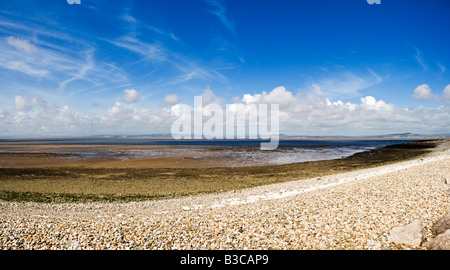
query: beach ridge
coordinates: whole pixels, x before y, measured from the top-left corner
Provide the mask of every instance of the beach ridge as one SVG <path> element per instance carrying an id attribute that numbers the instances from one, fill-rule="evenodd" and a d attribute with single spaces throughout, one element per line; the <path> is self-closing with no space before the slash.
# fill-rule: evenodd
<path id="1" fill-rule="evenodd" d="M 64 203 L 0 202 L 0 245 L 2 249 L 176 249 L 385 249 L 424 249 L 424 245 L 410 246 L 388 242 L 389 232 L 395 227 L 404 226 L 417 219 L 421 219 L 424 229 L 424 239 L 432 238 L 431 227 L 434 222 L 450 211 L 447 192 L 448 187 L 445 182 L 450 164 L 450 153 L 448 140 L 426 156 L 404 162 L 303 181 L 297 181 L 217 194 L 199 195 L 167 200 L 123 203 L 92 203 L 78 204 Z M 248 199 L 259 195 L 264 195 L 253 201 Z M 247 198 L 247 201 L 237 201 L 233 198 Z M 269 199 L 267 194 L 280 195 Z M 298 191 L 290 195 L 290 189 Z M 214 207 L 219 202 L 221 207 Z"/>

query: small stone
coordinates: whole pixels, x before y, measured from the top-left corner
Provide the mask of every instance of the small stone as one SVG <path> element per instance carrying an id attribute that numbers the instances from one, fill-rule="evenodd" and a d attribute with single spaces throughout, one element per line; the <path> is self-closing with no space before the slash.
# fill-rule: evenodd
<path id="1" fill-rule="evenodd" d="M 445 232 L 450 229 L 450 215 L 448 215 L 443 217 L 434 223 L 431 229 L 431 232 L 436 236 Z"/>
<path id="2" fill-rule="evenodd" d="M 427 249 L 432 250 L 450 250 L 450 230 L 448 230 L 444 233 L 440 234 L 434 238 L 433 237 L 430 241 L 429 240 L 425 246 Z"/>
<path id="3" fill-rule="evenodd" d="M 413 246 L 420 246 L 422 239 L 423 236 L 422 223 L 420 220 L 415 220 L 415 221 L 403 227 L 396 227 L 390 231 L 390 233 L 388 237 L 388 242 L 393 242 L 399 244 L 403 244 Z"/>

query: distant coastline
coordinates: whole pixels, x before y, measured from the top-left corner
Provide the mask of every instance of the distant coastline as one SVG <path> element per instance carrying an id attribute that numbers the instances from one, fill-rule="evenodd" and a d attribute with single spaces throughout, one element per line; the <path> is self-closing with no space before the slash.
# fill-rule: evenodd
<path id="1" fill-rule="evenodd" d="M 410 140 L 432 140 L 450 138 L 450 133 L 434 134 L 419 134 L 408 132 L 404 133 L 386 134 L 379 135 L 357 136 L 331 135 L 327 136 L 301 135 L 294 135 L 280 134 L 279 137 L 280 141 L 287 140 L 362 140 L 402 140 L 406 139 Z M 64 140 L 89 140 L 112 139 L 120 139 L 137 140 L 141 139 L 156 140 L 176 140 L 168 133 L 162 133 L 160 134 L 152 134 L 130 135 L 123 134 L 113 135 L 97 135 L 85 136 L 63 137 L 38 137 L 34 138 L 20 137 L 8 137 L 0 138 L 0 144 L 4 144 L 8 142 L 21 141 L 41 141 Z M 222 141 L 245 140 L 252 141 L 252 139 L 245 138 L 247 139 L 216 139 L 216 141 Z M 254 141 L 268 141 L 259 139 L 258 139 Z M 190 142 L 195 140 L 186 140 Z M 208 139 L 200 139 L 204 141 Z"/>
<path id="2" fill-rule="evenodd" d="M 0 139 L 0 145 L 92 145 L 114 145 L 115 142 L 118 145 L 161 145 L 165 142 L 169 145 L 232 145 L 234 142 L 237 145 L 253 145 L 261 142 L 265 142 L 269 140 L 255 139 L 216 139 L 212 140 L 204 139 L 188 139 L 178 140 L 168 137 L 75 137 L 71 138 L 25 138 L 15 139 L 11 138 L 5 139 Z M 406 142 L 424 140 L 435 140 L 444 139 L 441 137 L 409 137 L 405 138 L 399 137 L 287 137 L 285 138 L 280 138 L 280 146 L 282 142 L 303 141 L 328 141 L 332 142 L 359 141 L 402 141 Z"/>

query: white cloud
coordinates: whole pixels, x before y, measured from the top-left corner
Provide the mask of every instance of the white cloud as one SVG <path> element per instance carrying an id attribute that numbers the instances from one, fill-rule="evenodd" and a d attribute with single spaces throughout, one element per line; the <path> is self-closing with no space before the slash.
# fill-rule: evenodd
<path id="1" fill-rule="evenodd" d="M 263 103 L 280 104 L 280 127 L 281 133 L 296 135 L 371 135 L 392 133 L 409 131 L 418 133 L 441 132 L 447 132 L 450 125 L 450 108 L 444 106 L 438 109 L 431 109 L 420 107 L 414 109 L 398 108 L 372 96 L 362 97 L 360 103 L 345 102 L 341 100 L 331 101 L 325 97 L 318 86 L 314 85 L 314 92 L 303 98 L 288 91 L 283 87 L 278 87 L 268 93 L 264 92 L 254 95 L 244 94 L 240 102 L 240 109 L 245 111 L 245 105 Z"/>
<path id="2" fill-rule="evenodd" d="M 15 84 L 19 81 L 30 88 L 36 86 L 36 81 L 47 84 L 45 91 L 69 89 L 73 94 L 88 90 L 93 91 L 105 91 L 117 86 L 117 84 L 124 85 L 129 82 L 124 72 L 114 64 L 104 61 L 100 64 L 96 64 L 95 49 L 91 42 L 85 41 L 70 33 L 65 29 L 52 28 L 48 29 L 44 22 L 41 26 L 28 26 L 1 20 L 0 26 L 4 28 L 0 32 L 6 33 L 6 38 L 0 38 L 0 68 L 18 72 L 8 72 L 2 79 L 4 84 Z M 32 81 L 23 75 L 30 76 L 36 80 Z M 32 41 L 25 38 L 33 36 Z M 69 86 L 74 80 L 78 82 Z M 13 37 L 10 33 L 15 33 Z"/>
<path id="3" fill-rule="evenodd" d="M 26 96 L 15 96 L 14 103 L 14 104 L 16 111 L 28 111 L 32 110 L 34 106 L 45 108 L 47 107 L 47 102 L 44 100 L 40 98 L 36 97 L 32 99 L 30 102 Z"/>
<path id="4" fill-rule="evenodd" d="M 441 63 L 437 63 L 437 65 L 439 68 L 441 72 L 441 74 L 442 74 L 446 72 L 446 67 Z"/>
<path id="5" fill-rule="evenodd" d="M 417 100 L 432 100 L 434 99 L 434 95 L 432 92 L 430 87 L 426 84 L 421 84 L 423 85 L 419 85 L 414 91 L 413 98 Z"/>
<path id="6" fill-rule="evenodd" d="M 37 97 L 36 97 L 31 100 L 31 104 L 34 106 L 35 105 L 43 107 L 46 107 L 47 106 L 47 102 L 41 98 Z"/>
<path id="7" fill-rule="evenodd" d="M 124 91 L 125 95 L 123 97 L 123 101 L 128 104 L 130 104 L 137 103 L 141 98 L 140 94 L 134 89 L 127 89 L 125 90 Z"/>
<path id="8" fill-rule="evenodd" d="M 48 106 L 46 101 L 40 98 L 32 98 L 30 101 L 27 97 L 15 96 L 14 103 L 16 110 L 15 114 L 7 113 L 2 119 L 2 129 L 0 132 L 1 137 L 9 136 L 10 137 L 30 137 L 69 136 L 83 136 L 96 133 L 93 132 L 98 126 L 92 124 L 98 122 L 95 117 L 85 114 L 81 114 L 66 105 L 62 106 Z"/>
<path id="9" fill-rule="evenodd" d="M 387 104 L 383 101 L 382 100 L 376 101 L 376 99 L 375 98 L 371 96 L 368 96 L 364 98 L 361 98 L 361 105 L 368 109 L 373 111 L 374 110 L 378 111 L 383 110 L 391 110 L 393 109 L 393 105 Z"/>
<path id="10" fill-rule="evenodd" d="M 230 105 L 231 109 L 254 113 L 255 104 L 279 104 L 280 114 L 280 133 L 295 135 L 349 135 L 354 136 L 373 135 L 403 132 L 426 133 L 442 133 L 447 132 L 450 125 L 450 106 L 443 106 L 436 108 L 426 108 L 421 106 L 414 108 L 401 108 L 372 96 L 361 97 L 359 102 L 348 102 L 341 100 L 331 100 L 326 97 L 318 86 L 313 85 L 315 91 L 303 97 L 299 94 L 294 94 L 282 86 L 276 88 L 269 92 L 264 92 L 253 94 L 245 94 Z M 169 95 L 164 98 L 166 107 L 159 106 L 154 108 L 136 108 L 132 106 L 126 106 L 121 102 L 116 102 L 107 109 L 90 113 L 79 112 L 68 106 L 49 106 L 45 100 L 35 97 L 30 99 L 23 96 L 16 96 L 14 100 L 16 112 L 10 113 L 0 108 L 0 119 L 2 126 L 0 137 L 11 136 L 31 137 L 38 136 L 82 136 L 98 134 L 142 134 L 169 133 L 173 122 L 180 114 L 181 107 L 177 95 Z M 203 94 L 204 106 L 208 104 L 218 104 L 224 108 L 224 99 L 215 95 L 209 87 Z M 443 97 L 450 97 L 450 84 L 444 90 Z M 209 119 L 205 115 L 204 122 Z"/>
<path id="11" fill-rule="evenodd" d="M 206 89 L 205 89 L 201 96 L 202 96 L 203 107 L 209 104 L 224 104 L 225 100 L 225 99 L 222 98 L 215 95 L 212 90 L 208 88 Z"/>
<path id="12" fill-rule="evenodd" d="M 0 119 L 4 118 L 8 116 L 8 112 L 2 108 L 0 108 Z"/>
<path id="13" fill-rule="evenodd" d="M 115 40 L 105 40 L 118 47 L 134 52 L 142 57 L 136 64 L 141 64 L 144 62 L 158 65 L 158 69 L 154 69 L 150 74 L 163 74 L 161 80 L 153 86 L 156 88 L 160 88 L 180 84 L 184 84 L 193 80 L 216 81 L 222 83 L 229 83 L 228 79 L 221 73 L 210 67 L 203 67 L 198 65 L 196 60 L 190 58 L 177 52 L 170 50 L 161 43 L 150 43 L 140 40 L 133 36 L 125 36 Z"/>
<path id="14" fill-rule="evenodd" d="M 33 77 L 37 77 L 39 78 L 46 77 L 49 73 L 47 70 L 36 67 L 31 66 L 28 64 L 24 62 L 16 61 L 7 61 L 0 65 L 7 69 L 14 70 L 21 72 Z"/>
<path id="15" fill-rule="evenodd" d="M 27 111 L 31 109 L 31 105 L 28 100 L 27 97 L 17 96 L 15 96 L 15 109 L 18 111 Z"/>
<path id="16" fill-rule="evenodd" d="M 448 85 L 444 88 L 442 99 L 445 101 L 450 103 L 450 84 Z"/>
<path id="17" fill-rule="evenodd" d="M 158 44 L 154 44 L 141 41 L 133 37 L 126 36 L 116 40 L 112 41 L 107 39 L 107 41 L 117 46 L 131 51 L 144 57 L 144 60 L 159 63 L 167 61 L 167 53 L 165 48 Z"/>
<path id="18" fill-rule="evenodd" d="M 122 107 L 120 102 L 116 102 L 113 106 L 113 107 L 109 109 L 110 114 L 114 116 L 120 115 L 123 111 Z"/>
<path id="19" fill-rule="evenodd" d="M 328 71 L 327 73 L 327 77 L 323 79 L 319 79 L 315 81 L 314 85 L 318 86 L 324 94 L 329 98 L 337 98 L 335 99 L 349 98 L 361 96 L 363 90 L 373 87 L 383 82 L 385 79 L 373 71 L 368 69 L 366 73 L 356 73 L 348 71 L 344 72 L 340 72 L 336 75 L 330 76 Z"/>
<path id="20" fill-rule="evenodd" d="M 413 98 L 417 100 L 422 100 L 427 101 L 429 100 L 438 102 L 441 101 L 448 103 L 450 103 L 450 84 L 445 87 L 441 96 L 437 94 L 433 94 L 431 88 L 426 84 L 422 84 L 417 87 L 414 91 Z"/>
<path id="21" fill-rule="evenodd" d="M 117 102 L 105 112 L 94 118 L 98 123 L 98 129 L 103 130 L 107 130 L 113 134 L 120 132 L 127 133 L 136 131 L 140 133 L 145 133 L 145 130 L 151 130 L 151 133 L 156 133 L 153 125 L 161 125 L 170 123 L 171 118 L 170 113 L 170 109 L 166 108 L 158 108 L 153 110 L 149 108 L 128 108 L 123 106 L 120 102 Z"/>
<path id="22" fill-rule="evenodd" d="M 88 71 L 93 69 L 94 68 L 94 64 L 92 58 L 93 53 L 89 51 L 86 55 L 86 62 L 80 65 L 79 70 L 78 72 L 66 80 L 65 80 L 59 84 L 59 89 L 57 90 L 62 91 L 66 86 L 66 85 L 76 80 L 80 80 L 84 79 L 87 75 Z"/>
<path id="23" fill-rule="evenodd" d="M 163 102 L 166 104 L 175 104 L 179 103 L 179 98 L 177 94 L 168 94 L 170 95 L 166 95 Z"/>
<path id="24" fill-rule="evenodd" d="M 21 39 L 10 36 L 6 38 L 8 44 L 12 46 L 18 50 L 28 53 L 33 53 L 37 51 L 37 48 L 27 40 Z"/>
<path id="25" fill-rule="evenodd" d="M 424 70 L 427 70 L 427 65 L 426 65 L 424 60 L 419 49 L 416 47 L 414 47 L 415 51 L 416 51 L 416 55 L 414 57 L 419 64 L 421 65 Z"/>
<path id="26" fill-rule="evenodd" d="M 122 16 L 122 19 L 130 23 L 136 23 L 137 21 L 135 18 L 128 14 L 126 14 Z"/>

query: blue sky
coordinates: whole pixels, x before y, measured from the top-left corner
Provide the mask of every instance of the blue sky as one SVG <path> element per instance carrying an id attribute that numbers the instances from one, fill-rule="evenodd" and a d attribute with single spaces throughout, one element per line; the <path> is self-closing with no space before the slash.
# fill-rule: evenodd
<path id="1" fill-rule="evenodd" d="M 445 0 L 382 0 L 380 5 L 369 5 L 366 0 L 305 0 L 301 1 L 285 0 L 193 0 L 137 1 L 81 0 L 81 4 L 69 5 L 66 0 L 6 0 L 0 2 L 0 94 L 0 137 L 58 136 L 108 134 L 116 133 L 127 134 L 170 133 L 170 109 L 177 102 L 192 104 L 194 96 L 203 95 L 205 101 L 221 103 L 243 103 L 245 94 L 269 103 L 279 102 L 282 112 L 281 133 L 312 135 L 369 135 L 398 132 L 437 133 L 450 132 L 450 49 L 450 2 Z"/>

